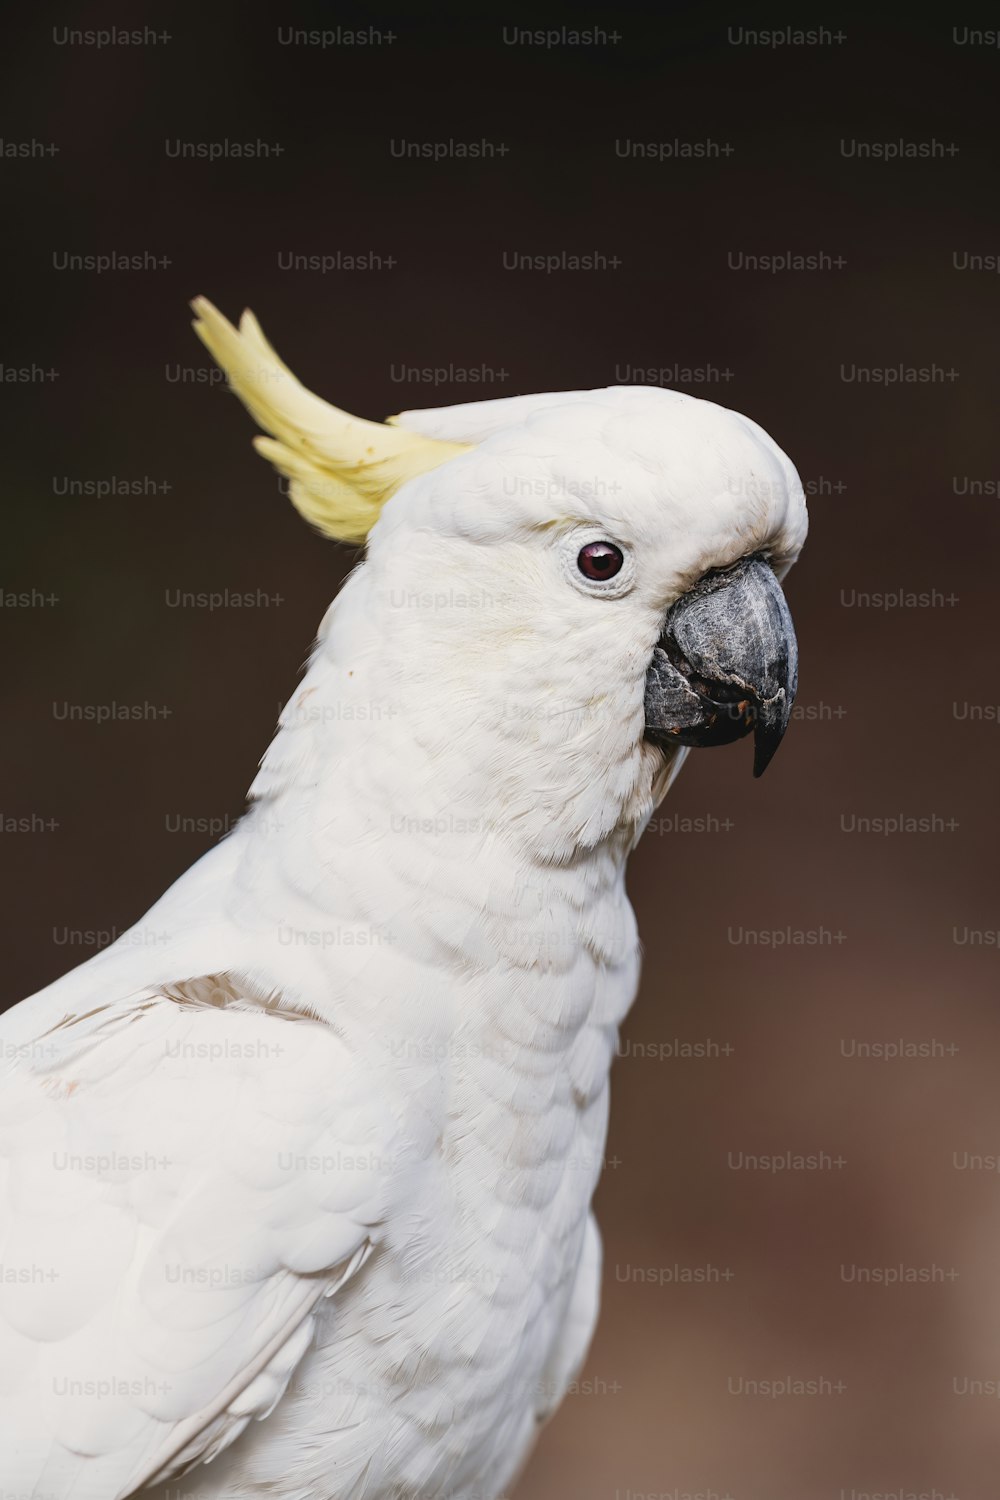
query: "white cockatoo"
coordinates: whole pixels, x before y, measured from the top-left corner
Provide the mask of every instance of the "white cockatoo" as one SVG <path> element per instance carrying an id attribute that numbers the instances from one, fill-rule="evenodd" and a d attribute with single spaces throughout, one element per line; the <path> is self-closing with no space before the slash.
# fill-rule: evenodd
<path id="1" fill-rule="evenodd" d="M 240 823 L 111 947 L 5 1014 L 0 1025 L 0 1495 L 47 1500 L 252 1500 L 438 1500 L 501 1495 L 585 1358 L 599 1305 L 600 1241 L 590 1209 L 606 1136 L 609 1066 L 640 972 L 636 924 L 624 890 L 625 862 L 686 751 L 753 732 L 759 773 L 787 726 L 796 679 L 796 642 L 779 581 L 800 551 L 807 528 L 803 489 L 792 464 L 756 423 L 712 403 L 659 389 L 621 388 L 515 397 L 403 414 L 386 424 L 357 420 L 304 390 L 245 313 L 238 330 L 200 299 L 195 327 L 264 431 L 256 446 L 289 478 L 292 501 L 324 533 L 368 547 L 324 619 L 305 679 L 286 707 Z"/>

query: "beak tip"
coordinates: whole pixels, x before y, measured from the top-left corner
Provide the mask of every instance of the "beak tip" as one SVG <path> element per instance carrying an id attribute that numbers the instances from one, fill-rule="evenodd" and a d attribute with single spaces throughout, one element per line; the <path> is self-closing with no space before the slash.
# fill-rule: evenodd
<path id="1" fill-rule="evenodd" d="M 788 709 L 776 717 L 759 711 L 754 731 L 754 755 L 753 776 L 758 780 L 769 766 L 783 739 L 790 715 L 790 703 Z"/>
<path id="2" fill-rule="evenodd" d="M 753 774 L 754 779 L 761 778 L 771 762 L 772 757 L 772 753 L 767 753 L 763 754 L 757 752 L 754 759 Z"/>

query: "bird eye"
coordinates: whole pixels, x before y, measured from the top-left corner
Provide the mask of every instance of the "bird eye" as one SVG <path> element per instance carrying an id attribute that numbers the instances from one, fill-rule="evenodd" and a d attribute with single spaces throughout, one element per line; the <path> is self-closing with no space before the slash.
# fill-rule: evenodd
<path id="1" fill-rule="evenodd" d="M 583 576 L 593 581 L 602 581 L 612 578 L 621 570 L 624 560 L 623 554 L 618 547 L 608 541 L 595 541 L 584 546 L 578 554 L 577 563 L 579 570 Z"/>

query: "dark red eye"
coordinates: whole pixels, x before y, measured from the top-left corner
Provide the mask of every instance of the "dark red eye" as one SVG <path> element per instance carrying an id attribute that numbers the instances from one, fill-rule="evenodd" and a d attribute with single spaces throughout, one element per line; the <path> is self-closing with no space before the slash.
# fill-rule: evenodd
<path id="1" fill-rule="evenodd" d="M 578 555 L 577 561 L 580 572 L 587 578 L 594 581 L 602 581 L 612 578 L 621 570 L 624 560 L 623 554 L 616 545 L 603 541 L 596 541 L 584 546 Z"/>

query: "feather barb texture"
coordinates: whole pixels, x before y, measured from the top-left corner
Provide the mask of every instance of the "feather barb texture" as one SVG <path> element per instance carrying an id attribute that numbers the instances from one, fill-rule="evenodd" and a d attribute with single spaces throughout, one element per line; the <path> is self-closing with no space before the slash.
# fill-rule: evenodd
<path id="1" fill-rule="evenodd" d="M 363 544 L 387 500 L 411 478 L 428 471 L 467 451 L 470 445 L 430 438 L 396 425 L 357 418 L 309 392 L 289 370 L 269 344 L 251 310 L 244 311 L 237 329 L 206 299 L 200 296 L 191 304 L 196 316 L 193 328 L 228 378 L 230 386 L 268 436 L 254 439 L 254 448 L 290 481 L 289 495 L 301 515 L 324 535 L 345 542 Z"/>

